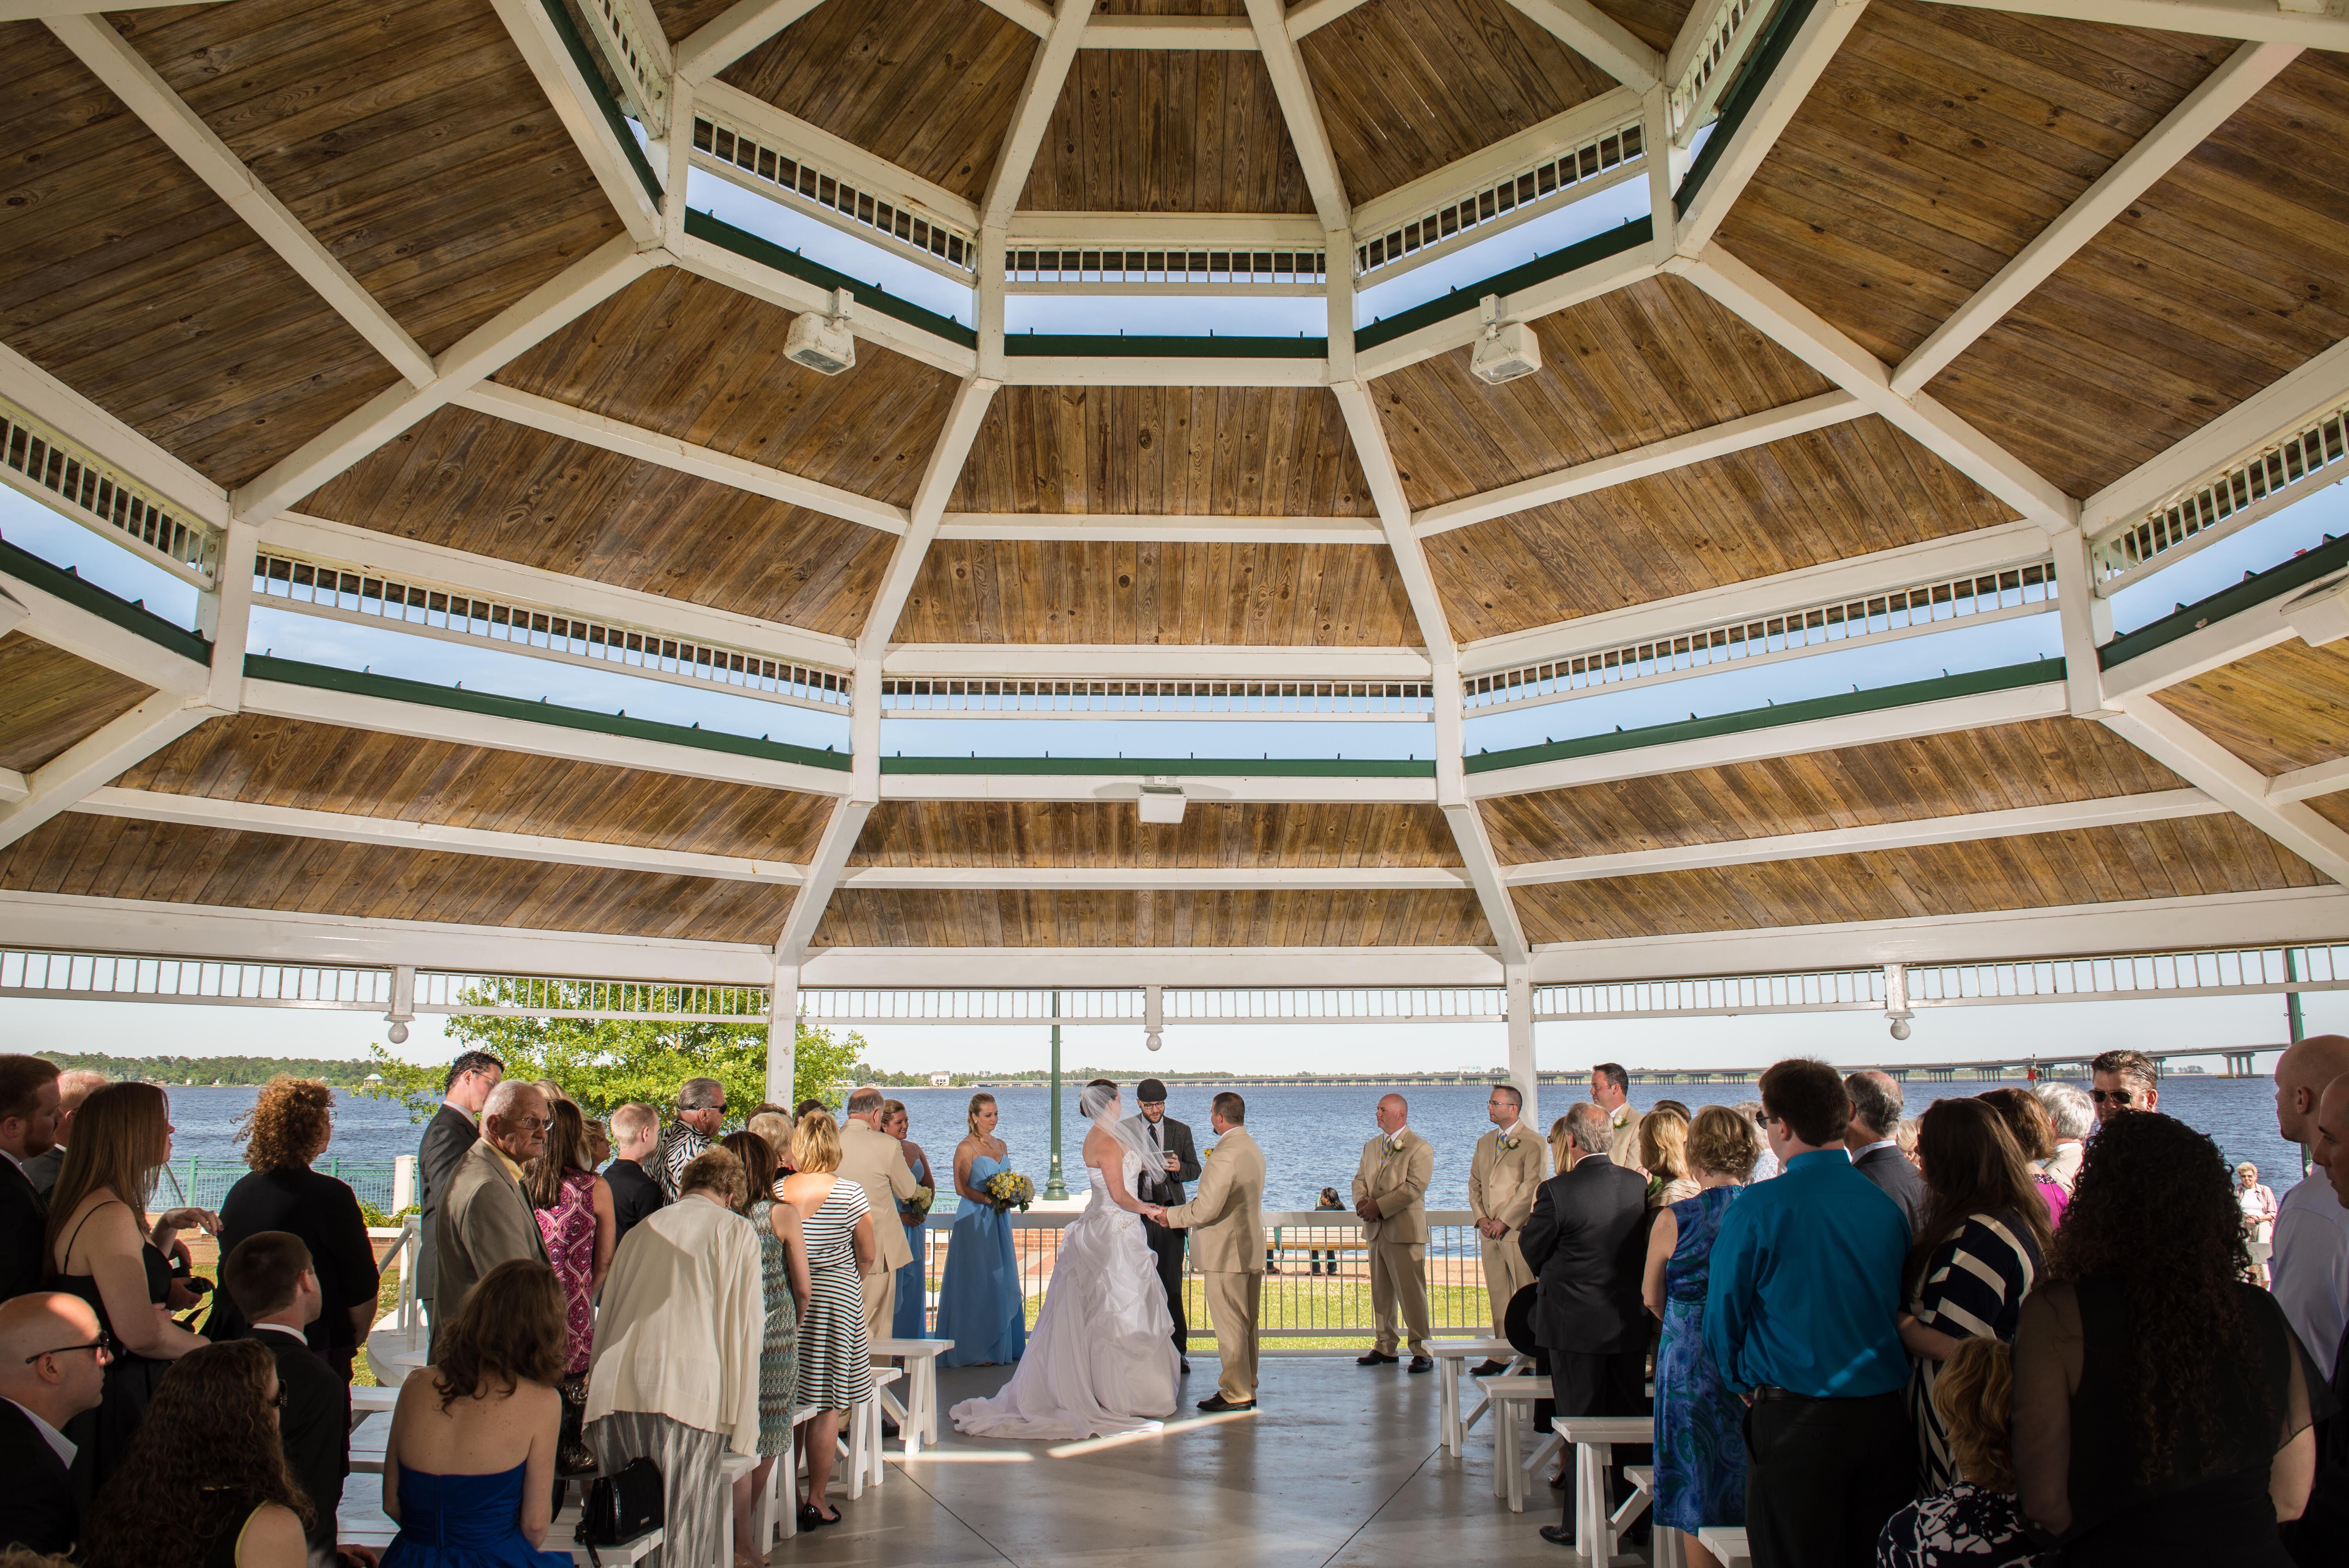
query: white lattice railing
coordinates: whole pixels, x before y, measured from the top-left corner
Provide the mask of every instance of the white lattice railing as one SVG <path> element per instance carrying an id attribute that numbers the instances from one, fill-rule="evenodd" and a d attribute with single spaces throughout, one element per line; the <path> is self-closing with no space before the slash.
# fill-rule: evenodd
<path id="1" fill-rule="evenodd" d="M 62 511 L 185 580 L 210 588 L 218 561 L 218 536 L 210 527 L 50 428 L 12 403 L 0 398 L 0 478 L 45 505 Z"/>
<path id="2" fill-rule="evenodd" d="M 844 712 L 851 704 L 850 676 L 636 626 L 598 620 L 514 602 L 485 599 L 441 584 L 405 582 L 348 567 L 275 554 L 262 554 L 255 561 L 254 592 L 265 603 L 365 624 L 389 624 L 462 641 L 486 643 L 593 668 L 614 669 L 692 686 L 711 687 L 823 711 Z"/>
<path id="3" fill-rule="evenodd" d="M 1566 699 L 1590 689 L 1686 677 L 1734 663 L 1751 664 L 1794 656 L 1827 645 L 1898 639 L 1947 627 L 2044 612 L 2051 608 L 2056 583 L 2052 563 L 2033 562 L 1990 573 L 1944 579 L 1878 593 L 1818 603 L 1770 616 L 1716 623 L 1666 635 L 1598 647 L 1568 656 L 1484 673 L 1464 680 L 1463 704 L 1470 711 Z"/>
<path id="4" fill-rule="evenodd" d="M 162 1001 L 340 1010 L 383 1010 L 392 998 L 392 971 L 375 967 L 229 962 L 177 957 L 66 952 L 9 946 L 0 949 L 0 994 L 26 997 Z"/>
<path id="5" fill-rule="evenodd" d="M 1005 252 L 1005 277 L 1009 292 L 1099 293 L 1199 292 L 1319 295 L 1327 284 L 1327 254 L 1323 251 L 1202 249 L 1111 249 L 1074 245 L 1061 248 L 1023 246 Z"/>
<path id="6" fill-rule="evenodd" d="M 2110 594 L 2343 477 L 2349 456 L 2349 398 L 2223 471 L 2164 500 L 2137 520 L 2099 536 L 2091 544 L 2092 569 L 2101 594 Z"/>
<path id="7" fill-rule="evenodd" d="M 1030 717 L 1040 715 L 1110 718 L 1143 715 L 1162 718 L 1423 719 L 1433 710 L 1433 686 L 1421 682 L 1257 682 L 1198 680 L 1032 680 L 892 676 L 883 682 L 881 709 L 891 717 Z"/>
<path id="8" fill-rule="evenodd" d="M 415 972 L 413 1009 L 416 1013 L 485 1016 L 520 1014 L 540 1016 L 668 1021 L 763 1022 L 770 1005 L 769 992 L 763 986 L 690 985 L 570 978 L 520 975 L 420 970 Z"/>
<path id="9" fill-rule="evenodd" d="M 1696 40 L 1692 53 L 1675 76 L 1670 92 L 1671 123 L 1675 144 L 1685 149 L 1713 114 L 1775 6 L 1775 0 L 1715 0 L 1711 16 Z"/>
<path id="10" fill-rule="evenodd" d="M 806 211 L 861 238 L 884 242 L 894 250 L 963 283 L 970 284 L 978 265 L 977 235 L 926 208 L 907 205 L 902 198 L 876 194 L 846 177 L 704 108 L 696 113 L 693 133 L 694 162 L 765 196 L 783 195 Z"/>
<path id="11" fill-rule="evenodd" d="M 670 98 L 668 77 L 648 40 L 631 0 L 577 0 L 577 5 L 617 84 L 625 108 L 642 124 L 648 137 L 658 139 L 667 133 Z"/>
<path id="12" fill-rule="evenodd" d="M 1537 1021 L 1564 1021 L 1592 1018 L 1642 1018 L 1756 1013 L 1874 1010 L 1883 1007 L 1887 982 L 1881 966 L 1775 975 L 1538 986 L 1533 990 L 1533 1011 Z"/>
<path id="13" fill-rule="evenodd" d="M 1644 155 L 1644 129 L 1637 119 L 1594 133 L 1569 147 L 1550 150 L 1515 170 L 1503 173 L 1462 194 L 1426 208 L 1402 222 L 1390 221 L 1381 225 L 1381 232 L 1358 242 L 1355 260 L 1358 277 L 1400 271 L 1402 263 L 1430 260 L 1500 227 L 1625 177 Z"/>

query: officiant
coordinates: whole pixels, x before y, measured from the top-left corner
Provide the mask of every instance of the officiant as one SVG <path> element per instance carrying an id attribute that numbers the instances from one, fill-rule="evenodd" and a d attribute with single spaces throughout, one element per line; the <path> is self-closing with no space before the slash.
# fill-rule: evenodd
<path id="1" fill-rule="evenodd" d="M 1166 1115 L 1166 1085 L 1155 1077 L 1143 1079 L 1135 1090 L 1139 1114 L 1127 1121 L 1148 1153 L 1136 1197 L 1163 1208 L 1186 1202 L 1185 1183 L 1196 1181 L 1201 1173 L 1191 1127 Z M 1187 1374 L 1188 1331 L 1183 1286 L 1185 1233 L 1143 1217 L 1148 1243 L 1155 1256 L 1173 1325 L 1173 1340 Z"/>

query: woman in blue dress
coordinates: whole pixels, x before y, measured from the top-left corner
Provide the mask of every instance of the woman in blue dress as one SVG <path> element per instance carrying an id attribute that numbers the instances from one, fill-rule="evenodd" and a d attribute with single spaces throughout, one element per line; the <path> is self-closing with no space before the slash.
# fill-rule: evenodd
<path id="1" fill-rule="evenodd" d="M 969 1135 L 958 1144 L 954 1156 L 955 1188 L 960 1201 L 951 1234 L 936 1312 L 936 1336 L 956 1342 L 939 1359 L 944 1366 L 1007 1365 L 1019 1360 L 1026 1345 L 1025 1304 L 1009 1217 L 984 1191 L 986 1182 L 1009 1168 L 1007 1146 L 993 1134 L 1000 1114 L 993 1096 L 980 1092 L 970 1100 L 968 1116 Z"/>
<path id="2" fill-rule="evenodd" d="M 1651 1234 L 1643 1286 L 1645 1305 L 1662 1323 L 1655 1369 L 1654 1523 L 1682 1531 L 1688 1568 L 1717 1568 L 1717 1561 L 1697 1538 L 1702 1526 L 1741 1526 L 1744 1523 L 1743 1403 L 1724 1384 L 1703 1343 L 1702 1321 L 1711 1253 L 1721 1224 L 1761 1151 L 1751 1122 L 1729 1107 L 1700 1109 L 1688 1135 L 1686 1154 L 1700 1191 L 1658 1211 Z"/>
<path id="3" fill-rule="evenodd" d="M 907 1242 L 912 1259 L 896 1272 L 895 1304 L 891 1336 L 900 1339 L 927 1338 L 926 1321 L 927 1260 L 923 1232 L 930 1200 L 922 1198 L 916 1205 L 896 1204 L 896 1217 Z M 899 1140 L 917 1186 L 934 1193 L 936 1185 L 925 1151 L 909 1138 L 910 1116 L 905 1104 L 894 1099 L 885 1100 L 880 1130 Z"/>

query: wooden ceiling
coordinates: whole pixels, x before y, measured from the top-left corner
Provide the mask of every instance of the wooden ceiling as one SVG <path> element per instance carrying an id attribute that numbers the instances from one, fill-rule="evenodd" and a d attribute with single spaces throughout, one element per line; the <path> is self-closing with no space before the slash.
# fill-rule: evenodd
<path id="1" fill-rule="evenodd" d="M 1054 110 L 1019 205 L 1040 211 L 1309 212 L 1313 206 L 1261 57 L 1251 51 L 1085 50 L 1079 51 Z"/>
<path id="2" fill-rule="evenodd" d="M 2349 643 L 2336 642 L 2313 648 L 2296 638 L 2154 694 L 2156 699 L 2263 773 L 2273 775 L 2349 755 Z"/>
<path id="3" fill-rule="evenodd" d="M 6 698 L 0 706 L 0 768 L 30 774 L 151 695 L 152 688 L 16 631 L 0 636 L 0 691 Z"/>
<path id="4" fill-rule="evenodd" d="M 851 865 L 1136 868 L 1144 867 L 1440 867 L 1460 865 L 1460 854 L 1440 811 L 1431 804 L 1371 803 L 1357 804 L 1191 802 L 1180 825 L 1144 825 L 1126 802 L 946 801 L 883 801 L 869 816 L 849 861 Z"/>
<path id="5" fill-rule="evenodd" d="M 1207 892 L 888 891 L 850 889 L 834 893 L 816 933 L 813 947 L 1398 947 L 1489 945 L 1491 934 L 1473 892 L 1435 890 L 1338 892 L 1309 890 L 1256 890 Z"/>

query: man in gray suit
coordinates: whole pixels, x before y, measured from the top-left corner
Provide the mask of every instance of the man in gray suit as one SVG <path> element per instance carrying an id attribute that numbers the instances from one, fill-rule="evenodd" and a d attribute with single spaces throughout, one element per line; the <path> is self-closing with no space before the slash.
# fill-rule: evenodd
<path id="1" fill-rule="evenodd" d="M 436 1276 L 431 1321 L 435 1343 L 481 1279 L 500 1264 L 516 1259 L 548 1260 L 536 1221 L 519 1182 L 523 1163 L 543 1152 L 550 1118 L 545 1096 L 532 1082 L 519 1079 L 501 1082 L 484 1102 L 481 1138 L 460 1159 L 444 1197 L 436 1234 Z"/>
<path id="2" fill-rule="evenodd" d="M 417 1295 L 430 1315 L 437 1274 L 437 1233 L 440 1212 L 459 1161 L 480 1140 L 479 1122 L 485 1100 L 501 1081 L 503 1063 L 488 1052 L 466 1051 L 455 1057 L 444 1078 L 444 1099 L 422 1134 L 418 1155 L 419 1191 Z"/>
<path id="3" fill-rule="evenodd" d="M 1897 1202 L 1909 1221 L 1912 1235 L 1920 1233 L 1929 1194 L 1919 1170 L 1900 1151 L 1893 1136 L 1902 1118 L 1903 1098 L 1900 1084 L 1883 1072 L 1871 1069 L 1851 1074 L 1845 1082 L 1853 1108 L 1844 1143 L 1854 1166 Z"/>

